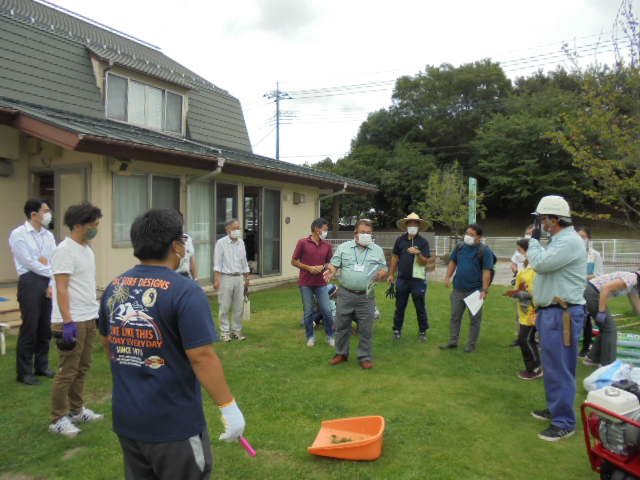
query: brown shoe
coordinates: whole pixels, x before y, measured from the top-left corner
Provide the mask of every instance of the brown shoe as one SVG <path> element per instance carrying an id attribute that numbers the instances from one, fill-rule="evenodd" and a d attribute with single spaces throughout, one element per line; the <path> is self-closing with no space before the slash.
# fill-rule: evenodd
<path id="1" fill-rule="evenodd" d="M 373 368 L 373 362 L 369 360 L 364 360 L 360 362 L 360 365 L 362 369 L 369 369 Z"/>
<path id="2" fill-rule="evenodd" d="M 344 355 L 336 354 L 329 362 L 330 365 L 337 365 L 341 363 L 346 362 L 348 361 L 348 357 Z"/>

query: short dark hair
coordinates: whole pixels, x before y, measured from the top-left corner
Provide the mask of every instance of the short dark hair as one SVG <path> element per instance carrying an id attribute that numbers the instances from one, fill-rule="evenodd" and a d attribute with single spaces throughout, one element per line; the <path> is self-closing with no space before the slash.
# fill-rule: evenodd
<path id="1" fill-rule="evenodd" d="M 529 239 L 527 238 L 522 238 L 516 241 L 517 246 L 521 248 L 525 251 L 528 251 L 529 241 Z"/>
<path id="2" fill-rule="evenodd" d="M 483 229 L 480 224 L 474 223 L 468 225 L 465 230 L 470 229 L 474 230 L 479 237 L 483 236 Z"/>
<path id="3" fill-rule="evenodd" d="M 70 206 L 66 211 L 64 215 L 64 224 L 72 231 L 75 225 L 83 225 L 95 222 L 97 220 L 103 216 L 100 208 L 86 202 L 84 203 Z"/>
<path id="4" fill-rule="evenodd" d="M 321 228 L 324 226 L 329 224 L 327 220 L 321 217 L 316 219 L 311 223 L 311 227 L 310 228 L 312 233 L 316 228 Z"/>
<path id="5" fill-rule="evenodd" d="M 354 232 L 357 232 L 360 225 L 365 225 L 371 227 L 373 230 L 373 222 L 369 219 L 364 218 L 358 220 L 354 228 Z"/>
<path id="6" fill-rule="evenodd" d="M 173 209 L 151 209 L 136 218 L 131 226 L 130 235 L 134 250 L 134 256 L 142 261 L 147 260 L 164 260 L 168 257 L 172 243 L 175 241 L 182 241 L 183 229 L 183 220 L 179 213 Z"/>
<path id="7" fill-rule="evenodd" d="M 573 224 L 571 220 L 565 217 L 560 217 L 556 215 L 548 215 L 546 216 L 550 219 L 554 219 L 558 220 L 558 224 L 562 227 L 566 227 L 574 225 Z"/>
<path id="8" fill-rule="evenodd" d="M 586 226 L 581 226 L 577 228 L 576 227 L 576 232 L 578 232 L 582 231 L 586 234 L 588 239 L 591 240 L 592 238 L 592 233 L 590 228 Z"/>
<path id="9" fill-rule="evenodd" d="M 45 201 L 40 198 L 31 198 L 26 201 L 24 207 L 24 212 L 27 218 L 30 219 L 33 212 L 38 213 L 41 208 L 43 203 L 48 205 L 46 201 Z"/>

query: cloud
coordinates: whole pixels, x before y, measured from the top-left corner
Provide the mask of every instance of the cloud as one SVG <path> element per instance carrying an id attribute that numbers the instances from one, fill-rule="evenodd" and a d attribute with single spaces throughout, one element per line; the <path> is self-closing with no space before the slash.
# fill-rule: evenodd
<path id="1" fill-rule="evenodd" d="M 298 36 L 317 20 L 318 13 L 312 4 L 312 0 L 258 0 L 256 4 L 256 11 L 253 19 L 248 19 L 246 16 L 229 22 L 225 28 L 227 32 L 233 34 L 251 32 L 257 32 L 271 34 L 287 39 Z"/>

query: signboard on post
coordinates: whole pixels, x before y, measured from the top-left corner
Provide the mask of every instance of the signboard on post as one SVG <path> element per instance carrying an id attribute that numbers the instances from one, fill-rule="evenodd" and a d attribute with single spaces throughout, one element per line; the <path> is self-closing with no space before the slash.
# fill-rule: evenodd
<path id="1" fill-rule="evenodd" d="M 469 184 L 468 189 L 469 193 L 468 208 L 468 214 L 469 224 L 476 223 L 476 212 L 477 190 L 477 179 L 473 177 L 469 177 Z"/>

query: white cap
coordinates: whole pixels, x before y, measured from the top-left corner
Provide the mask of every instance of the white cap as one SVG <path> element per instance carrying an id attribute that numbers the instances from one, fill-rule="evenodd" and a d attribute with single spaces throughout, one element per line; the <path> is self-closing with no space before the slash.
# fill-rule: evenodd
<path id="1" fill-rule="evenodd" d="M 550 195 L 542 198 L 533 214 L 536 215 L 554 215 L 560 217 L 571 218 L 570 208 L 568 202 L 563 197 L 556 195 Z"/>

